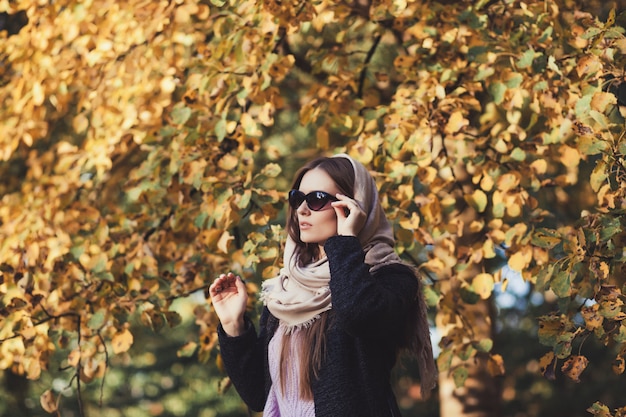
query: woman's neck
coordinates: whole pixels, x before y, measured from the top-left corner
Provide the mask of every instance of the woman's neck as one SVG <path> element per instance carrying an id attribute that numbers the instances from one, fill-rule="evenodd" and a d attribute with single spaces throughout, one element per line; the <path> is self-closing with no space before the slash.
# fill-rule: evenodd
<path id="1" fill-rule="evenodd" d="M 319 253 L 317 258 L 319 258 L 316 260 L 320 260 L 327 256 L 326 255 L 324 248 L 325 247 L 321 244 L 317 247 L 319 247 Z"/>

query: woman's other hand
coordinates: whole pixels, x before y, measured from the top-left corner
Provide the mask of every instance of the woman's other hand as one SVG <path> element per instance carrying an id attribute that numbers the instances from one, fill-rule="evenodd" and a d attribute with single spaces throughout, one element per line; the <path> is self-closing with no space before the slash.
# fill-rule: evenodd
<path id="1" fill-rule="evenodd" d="M 337 194 L 336 196 L 339 200 L 332 203 L 332 205 L 337 215 L 337 231 L 338 235 L 353 236 L 357 236 L 365 224 L 367 219 L 367 215 L 355 200 L 348 197 L 342 194 Z"/>
<path id="2" fill-rule="evenodd" d="M 230 336 L 237 336 L 243 333 L 245 327 L 244 320 L 244 314 L 246 310 L 248 298 L 246 286 L 242 279 L 231 272 L 229 272 L 216 278 L 209 288 L 209 294 L 211 298 L 213 307 L 220 320 L 225 332 Z"/>

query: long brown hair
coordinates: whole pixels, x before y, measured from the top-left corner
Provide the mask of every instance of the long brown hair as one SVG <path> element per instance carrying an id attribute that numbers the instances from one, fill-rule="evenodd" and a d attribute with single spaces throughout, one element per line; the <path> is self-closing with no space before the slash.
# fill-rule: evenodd
<path id="1" fill-rule="evenodd" d="M 311 384 L 318 376 L 326 352 L 326 330 L 330 324 L 331 311 L 321 313 L 320 318 L 314 321 L 308 326 L 301 328 L 299 341 L 301 345 L 294 351 L 298 352 L 297 358 L 288 358 L 292 341 L 292 334 L 284 334 L 280 360 L 280 369 L 281 387 L 284 392 L 289 359 L 295 359 L 299 370 L 299 385 L 301 398 L 309 400 L 313 398 Z M 310 161 L 297 172 L 291 189 L 299 189 L 303 176 L 311 170 L 318 168 L 324 170 L 332 179 L 341 193 L 349 197 L 354 198 L 354 188 L 355 174 L 351 161 L 346 158 L 338 157 L 323 157 Z M 289 206 L 286 227 L 290 236 L 296 244 L 296 249 L 294 253 L 298 263 L 303 266 L 315 261 L 321 256 L 318 243 L 306 243 L 301 240 L 296 210 Z"/>

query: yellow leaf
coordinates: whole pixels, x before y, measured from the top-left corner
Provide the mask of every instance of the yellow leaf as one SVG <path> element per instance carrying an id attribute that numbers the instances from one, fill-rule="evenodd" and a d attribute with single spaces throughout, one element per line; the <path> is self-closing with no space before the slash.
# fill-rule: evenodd
<path id="1" fill-rule="evenodd" d="M 574 381 L 576 382 L 580 382 L 579 378 L 581 374 L 586 368 L 589 362 L 585 356 L 579 355 L 574 355 L 566 360 L 566 361 L 561 368 L 562 372 Z"/>
<path id="2" fill-rule="evenodd" d="M 531 169 L 535 172 L 535 173 L 540 175 L 545 173 L 547 170 L 547 164 L 546 160 L 542 159 L 539 159 L 534 161 L 530 164 Z"/>
<path id="3" fill-rule="evenodd" d="M 592 331 L 598 328 L 603 324 L 604 318 L 599 312 L 600 304 L 595 304 L 590 306 L 584 306 L 581 310 L 581 314 L 585 322 L 586 329 Z"/>
<path id="4" fill-rule="evenodd" d="M 505 368 L 503 359 L 501 355 L 497 354 L 492 354 L 494 355 L 490 355 L 489 360 L 487 366 L 488 371 L 491 376 L 500 376 L 505 374 Z"/>
<path id="5" fill-rule="evenodd" d="M 258 126 L 256 121 L 252 117 L 249 113 L 243 113 L 240 118 L 240 123 L 243 128 L 245 133 L 249 136 L 258 137 L 262 135 L 262 133 Z"/>
<path id="6" fill-rule="evenodd" d="M 172 93 L 175 89 L 176 87 L 176 83 L 175 79 L 171 76 L 165 76 L 160 82 L 160 87 L 162 92 L 168 94 Z"/>
<path id="7" fill-rule="evenodd" d="M 575 148 L 570 147 L 566 145 L 562 145 L 560 149 L 561 155 L 560 161 L 564 166 L 569 167 L 575 167 L 579 165 L 580 159 L 580 155 L 579 151 Z"/>
<path id="8" fill-rule="evenodd" d="M 90 359 L 80 368 L 80 377 L 81 381 L 89 383 L 96 377 L 102 377 L 106 370 L 106 363 L 101 361 L 97 361 L 92 358 L 88 358 Z"/>
<path id="9" fill-rule="evenodd" d="M 220 251 L 227 254 L 228 252 L 228 245 L 230 241 L 234 240 L 234 237 L 230 235 L 229 231 L 225 231 L 221 236 L 219 240 L 218 241 L 217 246 Z"/>
<path id="10" fill-rule="evenodd" d="M 520 180 L 520 175 L 515 173 L 508 173 L 500 176 L 497 181 L 497 186 L 498 190 L 506 192 L 511 190 L 519 186 Z"/>
<path id="11" fill-rule="evenodd" d="M 508 261 L 508 266 L 515 271 L 521 272 L 524 268 L 526 265 L 525 257 L 523 253 L 521 252 L 517 252 L 512 255 L 511 256 Z"/>
<path id="12" fill-rule="evenodd" d="M 81 356 L 80 350 L 77 348 L 73 349 L 68 356 L 67 361 L 68 359 L 68 365 L 69 365 L 76 368 L 80 362 Z"/>
<path id="13" fill-rule="evenodd" d="M 491 191 L 494 185 L 494 181 L 492 177 L 489 175 L 484 175 L 480 181 L 480 186 L 482 190 L 487 191 Z"/>
<path id="14" fill-rule="evenodd" d="M 600 273 L 600 277 L 601 279 L 605 279 L 607 278 L 610 271 L 609 265 L 605 262 L 601 262 L 599 266 L 598 270 Z"/>
<path id="15" fill-rule="evenodd" d="M 368 147 L 362 144 L 357 144 L 350 149 L 349 155 L 357 160 L 367 166 L 370 163 L 374 156 L 372 150 Z"/>
<path id="16" fill-rule="evenodd" d="M 547 378 L 554 381 L 554 375 L 555 355 L 553 351 L 549 351 L 541 357 L 539 363 L 542 374 Z"/>
<path id="17" fill-rule="evenodd" d="M 488 204 L 487 196 L 483 190 L 477 189 L 470 195 L 465 195 L 464 197 L 466 202 L 476 209 L 479 212 L 483 212 Z"/>
<path id="18" fill-rule="evenodd" d="M 482 248 L 483 252 L 483 257 L 489 259 L 493 259 L 496 255 L 494 248 L 494 243 L 492 239 L 487 239 L 484 243 Z"/>
<path id="19" fill-rule="evenodd" d="M 42 369 L 41 364 L 38 358 L 30 358 L 25 362 L 26 368 L 26 377 L 31 380 L 37 380 L 40 378 Z"/>
<path id="20" fill-rule="evenodd" d="M 260 212 L 254 212 L 250 217 L 250 221 L 253 225 L 262 226 L 266 225 L 268 223 L 269 219 L 264 213 Z"/>
<path id="21" fill-rule="evenodd" d="M 413 184 L 404 184 L 398 186 L 398 196 L 401 202 L 409 202 L 413 199 L 415 192 L 414 194 L 414 189 Z"/>
<path id="22" fill-rule="evenodd" d="M 45 411 L 49 413 L 53 413 L 57 411 L 58 407 L 56 399 L 54 395 L 50 389 L 47 389 L 40 397 L 40 403 L 42 407 Z"/>
<path id="23" fill-rule="evenodd" d="M 274 123 L 274 118 L 275 108 L 274 104 L 270 102 L 266 102 L 263 106 L 258 116 L 260 123 L 266 126 L 272 126 Z"/>
<path id="24" fill-rule="evenodd" d="M 603 114 L 609 105 L 613 105 L 617 103 L 617 99 L 615 95 L 610 93 L 604 92 L 596 92 L 593 96 L 591 102 L 591 108 Z"/>
<path id="25" fill-rule="evenodd" d="M 602 69 L 602 64 L 599 59 L 596 55 L 587 55 L 579 59 L 577 65 L 576 70 L 579 77 L 583 77 L 587 75 L 591 75 L 597 72 Z"/>
<path id="26" fill-rule="evenodd" d="M 277 276 L 279 272 L 280 268 L 274 265 L 272 265 L 263 269 L 262 274 L 263 279 L 267 278 L 271 278 Z"/>
<path id="27" fill-rule="evenodd" d="M 40 82 L 35 82 L 32 89 L 33 99 L 33 103 L 37 106 L 39 106 L 43 104 L 45 99 L 45 96 L 43 88 Z"/>
<path id="28" fill-rule="evenodd" d="M 593 191 L 598 192 L 601 186 L 603 185 L 607 178 L 607 163 L 603 160 L 599 160 L 597 163 L 590 176 L 590 185 Z"/>
<path id="29" fill-rule="evenodd" d="M 320 148 L 321 149 L 325 149 L 323 150 L 329 149 L 329 134 L 328 130 L 325 126 L 321 126 L 316 130 L 316 135 L 317 143 Z"/>
<path id="30" fill-rule="evenodd" d="M 472 290 L 477 294 L 483 299 L 488 299 L 491 295 L 493 291 L 494 287 L 494 279 L 492 275 L 487 273 L 481 273 L 474 277 L 472 281 Z"/>
<path id="31" fill-rule="evenodd" d="M 123 353 L 127 351 L 132 345 L 134 340 L 132 333 L 127 329 L 125 329 L 113 336 L 112 341 L 112 347 L 115 354 Z"/>
<path id="32" fill-rule="evenodd" d="M 521 205 L 514 201 L 510 199 L 507 200 L 506 211 L 507 215 L 511 217 L 517 217 L 521 215 L 522 209 Z"/>
<path id="33" fill-rule="evenodd" d="M 428 185 L 432 184 L 435 180 L 437 176 L 437 172 L 436 168 L 429 166 L 427 167 L 420 167 L 417 172 L 417 175 L 419 179 L 423 184 Z"/>
<path id="34" fill-rule="evenodd" d="M 230 171 L 234 169 L 238 164 L 239 163 L 239 159 L 235 156 L 230 154 L 226 154 L 219 160 L 218 165 L 219 168 L 225 171 Z"/>
<path id="35" fill-rule="evenodd" d="M 404 219 L 399 222 L 400 226 L 405 229 L 409 230 L 413 230 L 419 228 L 420 223 L 420 219 L 419 215 L 415 212 L 413 212 L 410 219 Z"/>
<path id="36" fill-rule="evenodd" d="M 80 133 L 84 132 L 87 128 L 89 124 L 87 117 L 82 113 L 74 117 L 73 121 L 72 122 L 72 126 L 76 133 Z"/>
<path id="37" fill-rule="evenodd" d="M 453 134 L 458 132 L 464 127 L 469 125 L 469 120 L 465 119 L 461 110 L 456 110 L 458 111 L 453 112 L 448 121 L 443 131 L 448 134 Z"/>

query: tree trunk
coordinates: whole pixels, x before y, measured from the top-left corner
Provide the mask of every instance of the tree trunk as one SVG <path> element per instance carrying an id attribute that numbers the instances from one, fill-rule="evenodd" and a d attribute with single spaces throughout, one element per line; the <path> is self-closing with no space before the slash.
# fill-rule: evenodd
<path id="1" fill-rule="evenodd" d="M 439 379 L 440 417 L 499 417 L 501 401 L 500 388 L 498 379 L 490 374 L 487 367 L 489 357 L 485 354 L 479 354 L 465 365 L 469 371 L 469 376 L 462 387 L 456 388 L 451 373 L 441 372 Z M 471 319 L 469 320 L 478 339 L 489 338 L 493 340 L 493 328 L 495 309 L 490 299 L 470 305 L 465 305 L 464 311 Z M 437 320 L 437 326 L 440 332 L 445 335 L 448 329 L 442 326 L 439 314 Z M 459 363 L 453 361 L 452 368 Z"/>
<path id="2" fill-rule="evenodd" d="M 26 416 L 30 414 L 31 410 L 29 410 L 26 404 L 26 400 L 28 396 L 29 383 L 28 379 L 23 376 L 15 374 L 10 369 L 4 371 L 4 378 L 5 392 L 7 393 L 8 400 L 7 409 L 12 410 L 13 414 L 11 415 L 20 416 Z"/>

